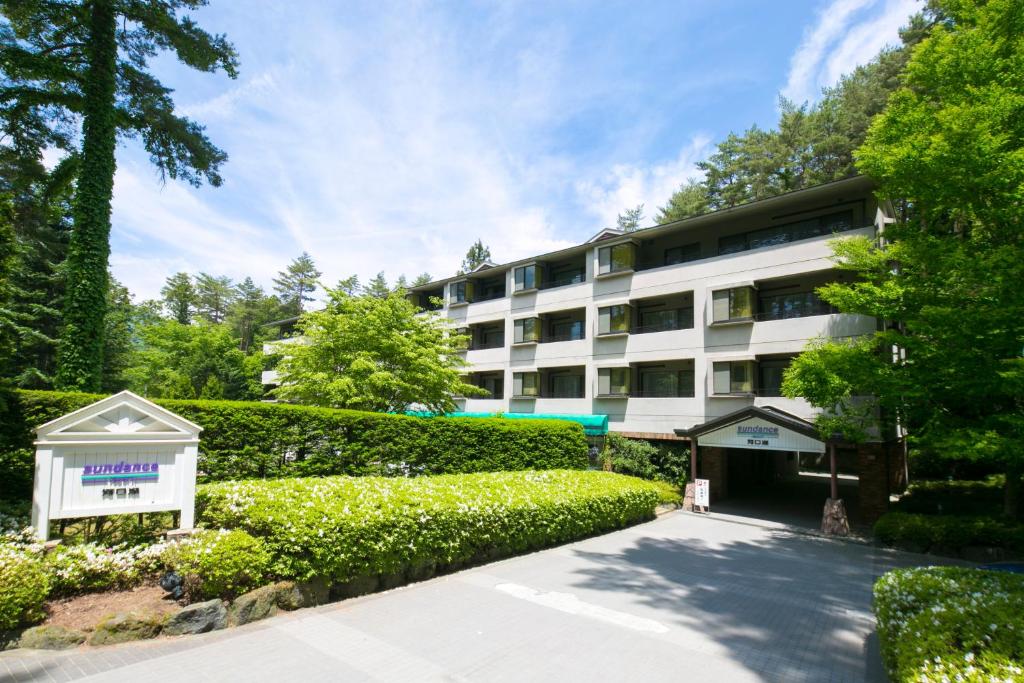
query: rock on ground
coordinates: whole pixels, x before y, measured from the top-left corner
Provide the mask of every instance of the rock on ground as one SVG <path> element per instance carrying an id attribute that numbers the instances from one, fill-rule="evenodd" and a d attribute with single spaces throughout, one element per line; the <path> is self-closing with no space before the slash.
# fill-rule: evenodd
<path id="1" fill-rule="evenodd" d="M 87 634 L 81 631 L 56 625 L 43 625 L 30 628 L 23 632 L 19 641 L 19 647 L 31 649 L 58 650 L 76 647 L 86 640 Z"/>
<path id="2" fill-rule="evenodd" d="M 127 612 L 120 612 L 109 616 L 100 621 L 89 640 L 89 645 L 104 645 L 156 637 L 160 632 L 166 618 L 165 615 Z"/>
<path id="3" fill-rule="evenodd" d="M 166 635 L 180 635 L 201 633 L 225 628 L 227 624 L 227 611 L 222 601 L 217 599 L 193 604 L 186 607 L 171 617 L 164 626 L 162 632 Z"/>

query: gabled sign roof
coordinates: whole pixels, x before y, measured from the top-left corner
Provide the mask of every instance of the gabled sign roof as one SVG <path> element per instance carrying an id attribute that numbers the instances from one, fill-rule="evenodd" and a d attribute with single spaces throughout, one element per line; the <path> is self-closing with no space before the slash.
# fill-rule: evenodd
<path id="1" fill-rule="evenodd" d="M 95 442 L 114 441 L 137 439 L 168 441 L 189 441 L 197 439 L 203 428 L 129 391 L 123 391 L 39 426 L 36 430 L 39 441 L 44 442 L 52 440 L 56 442 L 69 440 Z"/>

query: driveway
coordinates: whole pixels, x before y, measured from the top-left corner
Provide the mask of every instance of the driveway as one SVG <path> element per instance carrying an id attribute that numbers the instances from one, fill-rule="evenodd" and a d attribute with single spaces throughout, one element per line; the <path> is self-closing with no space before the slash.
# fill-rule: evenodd
<path id="1" fill-rule="evenodd" d="M 177 681 L 553 681 L 564 683 L 575 681 L 883 681 L 870 609 L 873 579 L 893 567 L 927 563 L 929 558 L 792 533 L 779 529 L 676 512 L 636 527 L 379 594 L 286 614 L 247 626 L 203 635 L 57 653 L 18 651 L 0 653 L 0 680 Z"/>

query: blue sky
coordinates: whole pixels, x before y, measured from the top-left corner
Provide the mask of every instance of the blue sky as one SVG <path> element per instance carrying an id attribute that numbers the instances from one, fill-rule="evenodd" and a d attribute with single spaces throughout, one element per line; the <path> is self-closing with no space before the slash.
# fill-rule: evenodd
<path id="1" fill-rule="evenodd" d="M 648 219 L 682 181 L 697 175 L 694 164 L 730 131 L 774 124 L 780 93 L 802 102 L 897 38 L 897 28 L 919 5 L 918 0 L 692 0 L 669 2 L 371 2 L 215 0 L 195 16 L 208 31 L 226 33 L 240 53 L 240 78 L 191 72 L 165 57 L 154 62 L 155 71 L 175 92 L 178 108 L 205 125 L 211 138 L 229 154 L 222 188 L 194 188 L 172 180 L 162 185 L 138 144 L 129 140 L 119 148 L 113 212 L 112 269 L 140 300 L 157 296 L 165 277 L 181 270 L 252 278 L 269 289 L 274 274 L 305 249 L 313 256 L 329 284 L 354 273 L 364 281 L 382 269 L 390 279 L 426 271 L 438 278 L 453 273 L 473 240 L 481 237 L 500 262 L 575 244 L 614 222 L 620 210 L 644 202 Z"/>

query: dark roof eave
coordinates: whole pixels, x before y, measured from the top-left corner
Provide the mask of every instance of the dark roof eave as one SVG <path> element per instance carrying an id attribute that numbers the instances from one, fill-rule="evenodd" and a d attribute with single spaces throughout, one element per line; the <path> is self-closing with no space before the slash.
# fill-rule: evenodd
<path id="1" fill-rule="evenodd" d="M 765 408 L 754 406 L 748 406 L 741 409 L 687 429 L 674 429 L 675 434 L 680 437 L 695 438 L 707 433 L 752 417 L 758 417 L 779 426 L 816 440 L 823 441 L 813 424 L 787 412 L 771 407 Z"/>

